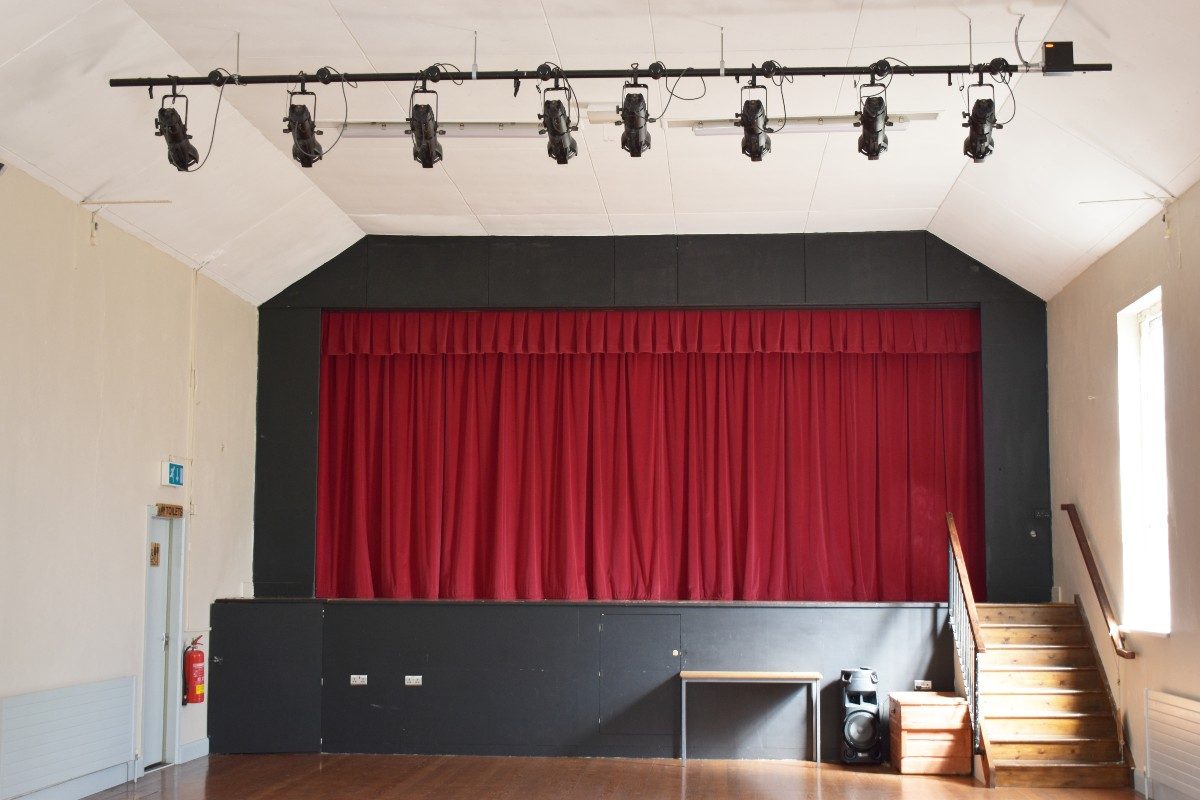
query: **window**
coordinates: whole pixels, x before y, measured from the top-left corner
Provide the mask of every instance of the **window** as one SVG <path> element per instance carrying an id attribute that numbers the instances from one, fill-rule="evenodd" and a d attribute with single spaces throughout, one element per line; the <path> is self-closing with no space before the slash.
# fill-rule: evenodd
<path id="1" fill-rule="evenodd" d="M 1157 288 L 1118 314 L 1118 349 L 1120 452 L 1124 599 L 1121 619 L 1126 628 L 1166 634 L 1170 631 L 1170 589 L 1165 412 L 1164 336 L 1161 288 Z"/>

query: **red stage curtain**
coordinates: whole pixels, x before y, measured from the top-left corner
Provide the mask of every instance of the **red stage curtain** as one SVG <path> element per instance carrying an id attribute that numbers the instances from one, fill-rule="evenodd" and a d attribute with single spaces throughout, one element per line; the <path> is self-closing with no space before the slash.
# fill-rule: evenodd
<path id="1" fill-rule="evenodd" d="M 955 512 L 977 594 L 984 589 L 978 314 L 973 311 L 780 311 L 540 312 L 337 312 L 324 315 L 319 444 L 317 591 L 321 597 L 677 600 L 944 600 L 947 592 L 945 511 Z"/>

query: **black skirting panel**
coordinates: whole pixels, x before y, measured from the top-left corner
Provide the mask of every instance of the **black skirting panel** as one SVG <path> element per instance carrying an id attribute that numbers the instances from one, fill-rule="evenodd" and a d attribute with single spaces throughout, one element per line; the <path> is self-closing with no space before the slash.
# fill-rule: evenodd
<path id="1" fill-rule="evenodd" d="M 815 670 L 825 675 L 821 692 L 823 759 L 836 759 L 841 719 L 838 679 L 842 668 L 868 666 L 879 671 L 881 693 L 913 689 L 915 679 L 931 680 L 937 690 L 953 690 L 953 652 L 944 609 L 931 605 L 462 603 L 220 600 L 213 609 L 213 687 L 210 713 L 211 745 L 214 752 L 329 752 L 678 757 L 680 669 Z M 690 686 L 688 704 L 689 756 L 705 758 L 810 758 L 807 688 L 728 685 Z M 367 685 L 350 685 L 350 675 L 367 675 Z M 405 676 L 421 676 L 421 686 L 406 685 Z"/>
<path id="2" fill-rule="evenodd" d="M 367 237 L 260 307 L 260 322 L 254 573 L 256 595 L 263 597 L 312 597 L 314 584 L 315 501 L 320 314 L 322 309 L 387 308 L 611 308 L 881 306 L 923 307 L 974 306 L 981 309 L 985 504 L 989 596 L 1000 601 L 1043 601 L 1049 599 L 1051 582 L 1045 302 L 925 231 L 874 233 L 623 237 Z"/>

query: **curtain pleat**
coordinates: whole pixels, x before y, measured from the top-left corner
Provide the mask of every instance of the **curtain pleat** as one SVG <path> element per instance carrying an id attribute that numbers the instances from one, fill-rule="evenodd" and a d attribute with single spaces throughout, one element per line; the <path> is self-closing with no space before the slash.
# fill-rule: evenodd
<path id="1" fill-rule="evenodd" d="M 350 312 L 325 314 L 320 394 L 317 589 L 321 597 L 386 598 L 672 600 L 943 600 L 947 590 L 945 511 L 955 512 L 977 594 L 983 594 L 982 485 L 978 314 L 956 311 L 602 312 Z"/>

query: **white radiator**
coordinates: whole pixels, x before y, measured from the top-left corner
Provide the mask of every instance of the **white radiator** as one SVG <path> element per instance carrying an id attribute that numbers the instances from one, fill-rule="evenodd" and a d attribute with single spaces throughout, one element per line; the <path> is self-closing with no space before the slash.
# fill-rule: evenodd
<path id="1" fill-rule="evenodd" d="M 117 679 L 4 698 L 0 699 L 0 800 L 6 800 L 103 772 L 122 778 L 109 786 L 124 781 L 134 759 L 135 678 L 126 677 Z"/>
<path id="2" fill-rule="evenodd" d="M 1148 690 L 1146 694 L 1146 740 L 1147 796 L 1151 798 L 1162 796 L 1155 790 L 1166 786 L 1186 797 L 1200 799 L 1200 702 L 1168 694 Z"/>

